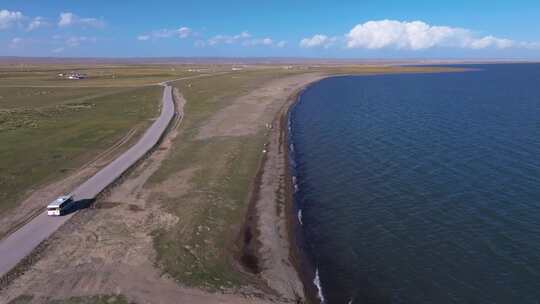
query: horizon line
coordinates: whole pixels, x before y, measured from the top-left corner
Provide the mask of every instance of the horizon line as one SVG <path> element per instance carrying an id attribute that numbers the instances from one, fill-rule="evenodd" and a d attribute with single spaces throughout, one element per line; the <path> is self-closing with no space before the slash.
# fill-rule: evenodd
<path id="1" fill-rule="evenodd" d="M 323 63 L 432 63 L 531 63 L 540 63 L 540 59 L 514 58 L 453 58 L 449 57 L 431 58 L 427 57 L 409 58 L 357 58 L 323 57 L 282 56 L 128 56 L 124 57 L 108 56 L 8 56 L 4 56 L 0 55 L 0 63 L 6 63 L 9 61 L 59 61 L 102 61 L 106 62 L 117 61 L 135 61 L 160 63 L 166 63 L 163 61 L 175 61 L 187 63 L 186 61 L 196 61 L 197 63 L 223 61 L 222 63 L 234 64 L 233 60 L 240 61 L 235 63 L 249 62 L 254 63 L 264 63 L 264 61 L 272 63 L 300 63 L 304 62 Z"/>

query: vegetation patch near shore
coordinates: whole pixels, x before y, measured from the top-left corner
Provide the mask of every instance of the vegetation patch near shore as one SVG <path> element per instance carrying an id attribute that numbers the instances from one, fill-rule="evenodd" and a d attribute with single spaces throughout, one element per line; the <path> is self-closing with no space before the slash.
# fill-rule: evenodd
<path id="1" fill-rule="evenodd" d="M 234 73 L 211 77 L 183 81 L 175 83 L 186 99 L 185 118 L 182 124 L 182 132 L 176 140 L 173 152 L 171 156 L 152 179 L 152 183 L 159 183 L 170 179 L 182 172 L 193 172 L 182 181 L 187 184 L 186 191 L 175 198 L 162 193 L 160 199 L 167 210 L 180 218 L 179 223 L 170 229 L 155 231 L 155 247 L 157 251 L 159 263 L 165 271 L 183 283 L 192 286 L 200 286 L 210 289 L 222 289 L 245 284 L 249 280 L 238 268 L 233 258 L 237 251 L 236 243 L 243 221 L 247 205 L 246 200 L 260 161 L 266 134 L 263 129 L 249 136 L 217 136 L 204 139 L 197 138 L 201 127 L 208 123 L 212 115 L 229 105 L 238 97 L 247 93 L 272 79 L 290 74 L 285 70 L 275 69 L 271 70 Z M 246 110 L 245 115 L 253 114 Z"/>
<path id="2" fill-rule="evenodd" d="M 41 303 L 48 304 L 127 304 L 131 303 L 124 296 L 120 295 L 97 295 L 99 296 L 77 297 L 73 297 L 65 299 L 60 300 L 42 299 Z M 34 296 L 28 295 L 22 295 L 7 303 L 10 304 L 30 304 L 34 300 Z"/>

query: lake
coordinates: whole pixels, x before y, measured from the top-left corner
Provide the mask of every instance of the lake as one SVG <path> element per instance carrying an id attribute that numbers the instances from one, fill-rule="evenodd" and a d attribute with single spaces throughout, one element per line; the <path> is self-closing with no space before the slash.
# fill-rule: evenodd
<path id="1" fill-rule="evenodd" d="M 292 156 L 297 186 L 295 203 L 300 212 L 306 251 L 317 271 L 324 303 L 540 303 L 540 64 L 467 65 L 475 71 L 453 73 L 331 77 L 312 85 L 303 92 L 290 114 Z"/>

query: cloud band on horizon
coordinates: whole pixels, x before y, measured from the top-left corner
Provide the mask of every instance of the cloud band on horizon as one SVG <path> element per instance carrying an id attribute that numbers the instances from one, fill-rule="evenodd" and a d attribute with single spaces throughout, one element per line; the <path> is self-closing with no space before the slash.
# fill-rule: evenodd
<path id="1" fill-rule="evenodd" d="M 331 37 L 321 34 L 317 34 L 311 37 L 304 38 L 299 42 L 300 47 L 306 48 L 323 47 L 327 48 L 333 45 L 335 41 L 340 41 L 342 47 L 349 49 L 366 49 L 370 50 L 385 49 L 410 50 L 415 51 L 428 49 L 438 47 L 461 48 L 476 50 L 490 48 L 503 49 L 519 47 L 533 49 L 540 48 L 540 44 L 533 42 L 522 42 L 509 39 L 496 37 L 491 35 L 483 36 L 479 36 L 471 30 L 457 27 L 431 25 L 421 21 L 410 21 L 382 20 L 369 21 L 355 26 L 346 34 L 342 36 Z"/>

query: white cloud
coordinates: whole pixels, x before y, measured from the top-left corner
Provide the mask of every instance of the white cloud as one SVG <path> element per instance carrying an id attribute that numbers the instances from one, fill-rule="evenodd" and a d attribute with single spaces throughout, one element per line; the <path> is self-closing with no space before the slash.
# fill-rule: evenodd
<path id="1" fill-rule="evenodd" d="M 217 35 L 210 38 L 206 41 L 205 45 L 214 46 L 221 44 L 230 44 L 228 45 L 236 44 L 240 44 L 247 47 L 252 46 L 277 46 L 272 38 L 268 37 L 260 38 L 254 38 L 251 34 L 246 31 L 244 31 L 239 34 L 235 35 Z M 281 48 L 287 42 L 280 42 Z"/>
<path id="2" fill-rule="evenodd" d="M 24 16 L 21 12 L 17 11 L 10 11 L 3 9 L 5 10 L 0 10 L 0 30 L 6 29 L 11 27 L 11 26 L 20 22 L 25 18 Z"/>
<path id="3" fill-rule="evenodd" d="M 69 48 L 75 48 L 80 46 L 84 44 L 92 43 L 96 43 L 97 42 L 97 38 L 93 37 L 83 36 L 70 36 L 54 35 L 52 39 L 56 41 L 55 44 L 59 46 L 52 51 L 55 53 L 63 52 L 63 51 Z"/>
<path id="4" fill-rule="evenodd" d="M 325 35 L 321 34 L 317 34 L 309 38 L 303 38 L 300 42 L 300 47 L 307 48 L 319 47 L 323 47 L 327 48 L 331 46 L 336 42 L 337 38 L 335 37 L 329 37 Z"/>
<path id="5" fill-rule="evenodd" d="M 242 45 L 247 46 L 272 46 L 274 43 L 272 39 L 267 37 L 268 38 L 259 38 L 255 39 L 247 40 L 242 43 Z"/>
<path id="6" fill-rule="evenodd" d="M 213 46 L 221 43 L 226 43 L 230 44 L 234 41 L 232 37 L 224 35 L 217 35 L 209 39 L 208 40 L 208 44 Z"/>
<path id="7" fill-rule="evenodd" d="M 74 15 L 73 14 L 68 12 L 69 13 L 61 13 L 59 19 L 58 26 L 69 26 L 73 24 Z"/>
<path id="8" fill-rule="evenodd" d="M 287 42 L 282 40 L 283 41 L 279 41 L 276 45 L 277 47 L 282 48 L 286 46 L 287 44 Z"/>
<path id="9" fill-rule="evenodd" d="M 52 53 L 61 53 L 67 50 L 90 44 L 94 44 L 98 42 L 98 38 L 90 36 L 79 36 L 61 35 L 57 34 L 52 36 L 54 49 L 51 50 Z"/>
<path id="10" fill-rule="evenodd" d="M 369 21 L 355 26 L 346 36 L 346 48 L 355 48 L 374 49 L 391 48 L 409 50 L 421 50 L 436 47 L 453 47 L 475 49 L 483 49 L 492 47 L 502 49 L 517 46 L 516 41 L 490 36 L 478 37 L 475 33 L 470 30 L 461 28 L 444 26 L 433 26 L 421 21 L 404 22 L 393 20 L 381 20 L 377 21 Z"/>
<path id="11" fill-rule="evenodd" d="M 500 49 L 509 48 L 514 46 L 515 42 L 511 40 L 507 39 L 503 39 L 491 36 L 488 36 L 481 38 L 470 41 L 470 47 L 473 49 L 482 49 L 487 48 L 493 46 Z"/>
<path id="12" fill-rule="evenodd" d="M 262 38 L 264 39 L 260 40 L 261 44 L 266 45 L 271 45 L 273 44 L 273 40 L 270 38 Z"/>
<path id="13" fill-rule="evenodd" d="M 540 50 L 540 42 L 520 42 L 519 45 L 520 47 L 532 50 Z"/>
<path id="14" fill-rule="evenodd" d="M 21 44 L 23 41 L 23 39 L 18 37 L 14 38 L 10 41 L 9 46 L 11 48 L 18 48 Z"/>
<path id="15" fill-rule="evenodd" d="M 233 38 L 236 39 L 244 39 L 251 38 L 252 36 L 252 35 L 248 33 L 250 32 L 244 31 L 239 34 L 234 36 Z"/>
<path id="16" fill-rule="evenodd" d="M 159 30 L 153 31 L 151 34 L 152 37 L 157 38 L 167 38 L 171 37 L 174 33 L 176 31 L 172 30 L 166 29 L 161 29 Z"/>
<path id="17" fill-rule="evenodd" d="M 62 12 L 59 17 L 58 26 L 61 27 L 78 26 L 98 28 L 100 29 L 105 27 L 105 21 L 94 18 L 83 18 L 76 15 L 70 12 Z"/>
<path id="18" fill-rule="evenodd" d="M 186 27 L 182 27 L 177 30 L 177 35 L 178 33 L 179 38 L 187 38 L 190 34 L 191 36 L 192 30 L 190 28 Z"/>
<path id="19" fill-rule="evenodd" d="M 71 47 L 77 47 L 81 45 L 81 43 L 87 42 L 94 43 L 98 40 L 94 37 L 78 36 L 71 36 L 73 37 L 68 37 L 65 41 L 66 46 Z"/>
<path id="20" fill-rule="evenodd" d="M 231 44 L 235 42 L 235 40 L 233 37 L 225 35 L 216 35 L 209 39 L 208 40 L 208 44 L 212 46 L 215 45 L 223 43 L 227 44 Z"/>
<path id="21" fill-rule="evenodd" d="M 192 30 L 188 27 L 181 27 L 177 29 L 161 29 L 150 32 L 152 33 L 140 35 L 136 39 L 143 41 L 149 40 L 152 38 L 157 39 L 164 38 L 177 37 L 181 39 L 187 38 L 193 35 L 194 34 Z"/>
<path id="22" fill-rule="evenodd" d="M 49 25 L 49 22 L 44 18 L 40 17 L 36 17 L 28 24 L 27 29 L 27 31 L 32 31 Z"/>
<path id="23" fill-rule="evenodd" d="M 60 53 L 64 51 L 66 49 L 63 47 L 58 47 L 60 48 L 56 48 L 51 51 L 54 53 Z"/>
<path id="24" fill-rule="evenodd" d="M 245 43 L 247 39 L 249 39 L 253 36 L 246 31 L 244 31 L 236 35 L 217 35 L 210 38 L 207 42 L 208 45 L 213 46 L 220 44 L 234 44 L 241 41 Z"/>

